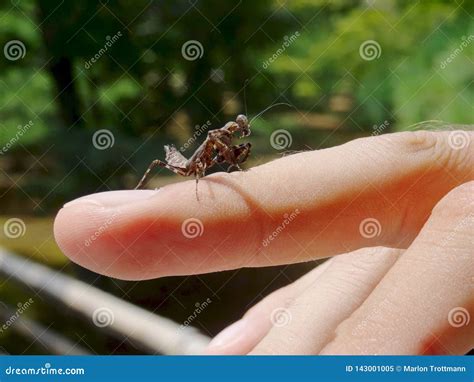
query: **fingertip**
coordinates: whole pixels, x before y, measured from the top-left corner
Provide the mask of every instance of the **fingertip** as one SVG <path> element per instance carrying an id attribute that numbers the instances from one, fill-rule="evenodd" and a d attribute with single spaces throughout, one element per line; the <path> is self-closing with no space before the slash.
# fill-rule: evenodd
<path id="1" fill-rule="evenodd" d="M 252 333 L 254 330 L 248 319 L 242 318 L 227 327 L 215 336 L 204 351 L 203 355 L 242 355 L 247 353 L 252 349 L 255 344 Z"/>
<path id="2" fill-rule="evenodd" d="M 252 224 L 246 224 L 249 214 L 246 203 L 231 189 L 224 184 L 208 181 L 200 183 L 200 199 L 196 198 L 194 180 L 168 186 L 158 191 L 117 191 L 95 194 L 80 198 L 66 205 L 57 215 L 54 226 L 55 236 L 59 246 L 72 261 L 95 272 L 122 279 L 140 280 L 173 275 L 195 274 L 233 268 L 242 263 L 242 253 L 253 254 L 254 240 L 258 233 Z M 242 237 L 246 238 L 248 242 L 242 242 Z"/>
<path id="3" fill-rule="evenodd" d="M 106 210 L 101 205 L 84 201 L 77 201 L 60 209 L 57 214 L 54 223 L 53 231 L 56 242 L 61 250 L 71 261 L 79 265 L 99 273 L 104 273 L 108 266 L 104 261 L 104 256 L 100 256 L 96 254 L 96 248 L 101 242 L 96 242 L 99 238 L 100 227 L 103 227 L 103 221 L 107 220 L 104 216 Z"/>
<path id="4" fill-rule="evenodd" d="M 133 257 L 126 256 L 126 246 L 122 244 L 120 238 L 115 239 L 115 232 L 131 218 L 130 211 L 142 211 L 140 204 L 147 204 L 147 200 L 156 195 L 157 190 L 123 190 L 98 193 L 84 196 L 67 203 L 58 212 L 54 222 L 54 234 L 57 244 L 66 256 L 73 262 L 98 273 L 123 279 L 142 279 L 147 277 L 147 271 L 142 269 L 139 273 L 135 272 L 139 267 L 140 261 L 133 261 Z"/>

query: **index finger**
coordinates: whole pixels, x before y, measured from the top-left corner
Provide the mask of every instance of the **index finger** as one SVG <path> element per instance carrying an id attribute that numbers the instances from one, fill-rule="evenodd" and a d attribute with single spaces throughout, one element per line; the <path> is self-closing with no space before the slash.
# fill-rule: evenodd
<path id="1" fill-rule="evenodd" d="M 244 267 L 254 267 L 306 261 L 372 246 L 407 248 L 427 219 L 434 205 L 450 190 L 474 177 L 472 141 L 473 133 L 464 131 L 442 132 L 417 131 L 359 139 L 337 147 L 288 156 L 243 172 L 207 176 L 199 182 L 199 201 L 196 197 L 194 180 L 171 185 L 158 190 L 118 191 L 89 195 L 67 204 L 59 213 L 55 222 L 55 233 L 58 243 L 66 255 L 79 264 L 96 272 L 123 279 L 144 279 L 170 275 L 193 274 Z M 452 144 L 455 132 L 466 140 L 462 146 Z"/>

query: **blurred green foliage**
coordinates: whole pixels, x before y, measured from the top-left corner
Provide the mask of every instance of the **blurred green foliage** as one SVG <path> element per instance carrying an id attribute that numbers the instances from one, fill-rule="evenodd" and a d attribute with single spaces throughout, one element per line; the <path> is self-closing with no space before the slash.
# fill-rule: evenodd
<path id="1" fill-rule="evenodd" d="M 0 7 L 0 43 L 4 46 L 13 39 L 24 42 L 26 55 L 18 60 L 0 59 L 0 145 L 4 145 L 30 120 L 35 124 L 0 160 L 9 177 L 2 176 L 3 184 L 18 180 L 15 174 L 28 171 L 18 182 L 28 196 L 26 204 L 3 206 L 4 212 L 32 210 L 36 213 L 47 213 L 67 199 L 95 190 L 132 186 L 148 161 L 162 154 L 161 147 L 166 142 L 184 143 L 193 133 L 193 126 L 211 120 L 211 128 L 216 128 L 245 110 L 243 89 L 247 79 L 246 102 L 251 116 L 278 100 L 294 105 L 295 109 L 276 108 L 254 122 L 255 151 L 253 157 L 257 163 L 277 154 L 268 143 L 268 137 L 276 127 L 292 131 L 294 142 L 291 149 L 317 148 L 339 143 L 353 136 L 370 134 L 375 127 L 389 120 L 389 131 L 401 130 L 421 120 L 436 119 L 465 124 L 472 120 L 473 88 L 473 43 L 472 2 L 432 1 L 339 1 L 307 0 L 214 3 L 210 1 L 149 2 L 144 0 L 131 2 L 86 0 L 67 4 L 49 0 L 23 0 L 3 3 Z M 105 128 L 113 133 L 116 144 L 108 150 L 97 150 L 91 143 L 93 132 Z M 188 61 L 181 53 L 182 46 L 189 40 L 198 40 L 203 46 L 202 57 Z M 380 46 L 376 59 L 366 60 L 361 55 L 360 46 L 371 39 Z M 470 42 L 446 65 L 442 65 L 464 42 Z"/>

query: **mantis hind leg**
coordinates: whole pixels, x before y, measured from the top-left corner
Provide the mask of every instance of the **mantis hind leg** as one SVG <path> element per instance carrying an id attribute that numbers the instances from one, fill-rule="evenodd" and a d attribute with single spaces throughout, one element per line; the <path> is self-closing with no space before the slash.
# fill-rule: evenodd
<path id="1" fill-rule="evenodd" d="M 175 173 L 176 174 L 185 176 L 187 171 L 183 168 L 173 166 L 166 163 L 157 159 L 152 162 L 151 163 L 135 189 L 141 189 L 144 185 L 148 179 L 152 170 L 157 167 L 160 167 L 165 168 Z"/>

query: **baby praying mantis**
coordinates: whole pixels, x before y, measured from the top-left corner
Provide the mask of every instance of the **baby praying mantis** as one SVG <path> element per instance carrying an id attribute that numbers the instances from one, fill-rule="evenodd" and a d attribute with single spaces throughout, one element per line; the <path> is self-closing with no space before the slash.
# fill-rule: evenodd
<path id="1" fill-rule="evenodd" d="M 207 170 L 217 164 L 225 163 L 229 164 L 228 171 L 234 167 L 241 171 L 240 165 L 246 161 L 250 154 L 251 143 L 244 143 L 237 145 L 231 145 L 235 134 L 240 133 L 239 139 L 249 136 L 251 132 L 250 127 L 250 123 L 245 115 L 239 114 L 235 121 L 228 122 L 221 128 L 208 131 L 206 138 L 189 159 L 185 157 L 172 145 L 165 145 L 165 162 L 155 158 L 151 163 L 135 189 L 139 189 L 143 187 L 148 179 L 152 170 L 158 167 L 165 168 L 173 172 L 182 176 L 194 176 L 196 180 L 196 197 L 197 193 L 199 179 L 205 176 Z M 285 103 L 278 103 L 270 106 L 253 118 L 252 121 L 274 106 L 281 105 L 293 106 Z"/>
<path id="2" fill-rule="evenodd" d="M 241 170 L 239 165 L 247 160 L 250 153 L 251 143 L 245 143 L 238 145 L 232 145 L 232 141 L 235 133 L 240 133 L 240 139 L 250 135 L 250 125 L 246 116 L 241 114 L 237 116 L 236 120 L 225 124 L 222 128 L 211 130 L 208 132 L 205 141 L 200 145 L 189 159 L 183 156 L 173 145 L 165 145 L 165 162 L 157 159 L 151 163 L 135 189 L 139 189 L 143 187 L 153 169 L 157 167 L 165 168 L 177 174 L 184 176 L 194 176 L 196 180 L 196 195 L 199 179 L 205 176 L 206 170 L 217 164 L 225 163 L 229 164 L 228 171 L 234 167 Z"/>

